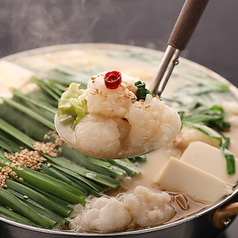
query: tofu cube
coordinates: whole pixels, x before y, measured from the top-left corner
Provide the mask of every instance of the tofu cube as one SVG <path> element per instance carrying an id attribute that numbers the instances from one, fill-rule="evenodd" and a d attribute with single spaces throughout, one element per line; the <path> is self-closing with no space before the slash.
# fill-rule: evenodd
<path id="1" fill-rule="evenodd" d="M 232 193 L 232 188 L 220 179 L 204 171 L 171 156 L 168 162 L 163 171 L 159 177 L 157 181 L 160 187 L 166 190 L 181 193 L 185 195 L 198 202 L 209 204 L 216 202 L 225 195 Z"/>
<path id="2" fill-rule="evenodd" d="M 13 87 L 20 89 L 23 85 L 27 83 L 33 75 L 33 72 L 18 65 L 4 60 L 1 60 L 0 63 L 0 74 L 1 86 L 5 85 L 12 88 Z"/>
<path id="3" fill-rule="evenodd" d="M 234 174 L 230 175 L 227 174 L 226 163 L 226 159 L 221 150 L 203 142 L 197 141 L 189 144 L 189 145 L 180 158 L 182 161 L 194 166 L 207 172 L 223 180 L 230 185 L 233 186 L 237 183 L 238 179 L 238 172 Z M 238 159 L 236 157 L 235 161 L 236 171 L 238 171 Z"/>

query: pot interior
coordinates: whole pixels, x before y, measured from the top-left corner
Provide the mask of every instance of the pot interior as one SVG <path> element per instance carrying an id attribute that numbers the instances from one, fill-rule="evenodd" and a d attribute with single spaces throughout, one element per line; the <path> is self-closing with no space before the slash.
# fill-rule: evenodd
<path id="1" fill-rule="evenodd" d="M 29 67 L 32 69 L 46 73 L 59 65 L 64 65 L 74 67 L 83 67 L 87 70 L 85 65 L 89 62 L 84 62 L 84 58 L 86 55 L 90 55 L 91 66 L 89 67 L 91 72 L 89 73 L 101 73 L 97 70 L 104 71 L 116 68 L 122 70 L 126 73 L 133 76 L 138 77 L 148 85 L 155 74 L 163 53 L 155 50 L 123 45 L 103 44 L 75 44 L 71 45 L 59 45 L 31 50 L 19 53 L 2 58 L 4 60 L 10 61 L 17 64 Z M 159 226 L 140 230 L 120 232 L 105 234 L 76 233 L 65 231 L 46 230 L 25 225 L 0 217 L 2 224 L 9 224 L 13 227 L 19 227 L 28 230 L 34 231 L 45 234 L 60 235 L 67 237 L 74 236 L 74 237 L 89 236 L 101 236 L 105 237 L 116 236 L 138 235 L 167 229 L 187 223 L 214 211 L 216 209 L 226 203 L 237 195 L 238 188 L 235 186 L 232 194 L 223 198 L 219 201 L 211 206 L 207 206 L 203 209 L 193 214 L 187 216 Z M 235 86 L 231 85 L 228 81 L 212 71 L 202 66 L 188 60 L 181 58 L 179 66 L 177 66 L 164 93 L 165 96 L 170 94 L 181 82 L 181 80 L 188 80 L 192 77 L 213 78 L 217 80 L 228 84 L 233 95 L 237 101 L 238 96 L 238 92 Z M 10 95 L 11 91 L 7 89 L 7 86 L 2 85 L 0 90 L 4 95 Z M 111 61 L 106 60 L 110 57 Z"/>

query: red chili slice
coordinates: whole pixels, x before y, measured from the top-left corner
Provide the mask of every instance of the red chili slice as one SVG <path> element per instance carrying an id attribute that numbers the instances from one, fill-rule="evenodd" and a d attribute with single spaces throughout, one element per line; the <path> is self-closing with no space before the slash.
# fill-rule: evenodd
<path id="1" fill-rule="evenodd" d="M 109 71 L 111 72 L 107 72 L 104 76 L 104 79 L 106 87 L 109 89 L 114 89 L 118 88 L 122 80 L 121 73 L 117 71 Z"/>

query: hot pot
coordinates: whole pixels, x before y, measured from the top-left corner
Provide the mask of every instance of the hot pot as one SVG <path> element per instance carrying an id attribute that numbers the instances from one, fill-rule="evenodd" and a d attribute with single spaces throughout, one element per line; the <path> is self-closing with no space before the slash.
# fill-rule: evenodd
<path id="1" fill-rule="evenodd" d="M 172 222 L 169 222 L 160 226 L 140 230 L 121 232 L 117 232 L 108 234 L 78 233 L 67 231 L 50 230 L 38 228 L 22 224 L 0 217 L 0 231 L 1 237 L 10 238 L 50 238 L 91 237 L 122 237 L 149 238 L 158 237 L 163 238 L 167 237 L 176 238 L 214 237 L 216 237 L 224 231 L 234 219 L 234 215 L 238 214 L 238 195 L 238 184 L 234 189 L 232 195 L 227 196 L 211 206 L 207 207 L 196 213 Z M 15 62 L 24 57 L 38 55 L 63 51 L 67 51 L 79 49 L 92 49 L 124 51 L 131 51 L 142 57 L 145 57 L 146 62 L 151 58 L 145 56 L 151 56 L 155 57 L 154 59 L 160 59 L 162 56 L 162 52 L 138 47 L 108 44 L 74 44 L 72 45 L 61 45 L 36 49 L 11 55 L 3 58 L 2 59 Z M 227 82 L 225 79 L 208 69 L 202 66 L 182 58 L 180 62 L 196 71 L 200 71 L 205 75 L 211 76 L 223 82 Z M 238 89 L 229 83 L 231 92 L 238 98 Z M 150 63 L 158 66 L 156 60 Z"/>

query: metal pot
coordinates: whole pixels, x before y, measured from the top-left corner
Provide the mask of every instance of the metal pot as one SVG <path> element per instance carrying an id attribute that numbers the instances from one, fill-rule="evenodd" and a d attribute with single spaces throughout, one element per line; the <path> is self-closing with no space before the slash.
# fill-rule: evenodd
<path id="1" fill-rule="evenodd" d="M 156 227 L 133 231 L 125 232 L 121 232 L 106 234 L 82 233 L 78 233 L 67 231 L 48 230 L 34 227 L 22 224 L 0 217 L 0 231 L 1 237 L 8 238 L 51 238 L 96 237 L 120 237 L 151 238 L 159 237 L 162 238 L 195 238 L 216 237 L 224 231 L 234 219 L 234 215 L 238 214 L 238 195 L 238 184 L 234 189 L 232 194 L 222 199 L 215 204 L 197 213 L 163 225 Z M 92 48 L 125 50 L 126 49 L 131 48 L 140 52 L 158 55 L 160 58 L 162 52 L 129 46 L 106 44 L 76 44 L 74 45 L 68 45 L 47 47 L 28 51 L 4 57 L 3 59 L 10 61 L 14 61 L 25 56 L 41 54 L 47 52 L 54 52 L 60 50 L 67 50 L 87 47 Z M 194 68 L 204 72 L 222 81 L 227 81 L 223 78 L 215 73 L 203 67 L 185 59 L 181 59 L 180 61 Z M 231 84 L 231 91 L 238 96 L 238 89 Z"/>
<path id="2" fill-rule="evenodd" d="M 17 223 L 0 217 L 0 233 L 2 237 L 9 238 L 59 238 L 88 237 L 92 238 L 105 237 L 109 238 L 114 237 L 153 238 L 159 237 L 162 238 L 202 238 L 200 237 L 207 238 L 216 237 L 220 234 L 227 228 L 234 218 L 230 217 L 232 215 L 238 214 L 238 204 L 233 201 L 238 199 L 237 192 L 238 194 L 238 187 L 234 190 L 233 194 L 220 201 L 214 205 L 200 212 L 177 221 L 156 227 L 135 231 L 106 234 L 78 233 L 63 231 L 58 231 L 42 229 Z M 235 213 L 229 215 L 231 208 Z"/>

